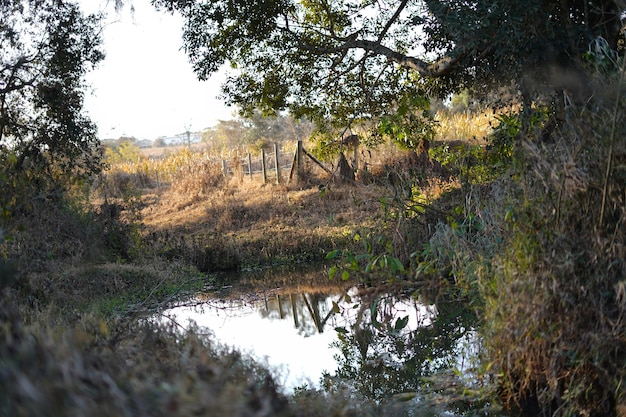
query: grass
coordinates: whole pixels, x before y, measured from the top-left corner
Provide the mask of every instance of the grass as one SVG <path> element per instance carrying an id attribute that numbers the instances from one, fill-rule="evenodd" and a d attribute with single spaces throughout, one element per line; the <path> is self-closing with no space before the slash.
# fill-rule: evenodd
<path id="1" fill-rule="evenodd" d="M 612 170 L 608 177 L 604 216 L 602 216 L 603 188 L 607 165 L 612 157 L 609 149 L 613 146 L 623 147 L 623 134 L 612 137 L 603 112 L 578 113 L 575 119 L 554 132 L 551 142 L 545 144 L 523 139 L 523 165 L 526 169 L 517 185 L 520 203 L 511 210 L 507 230 L 510 234 L 510 244 L 494 259 L 495 277 L 486 295 L 490 306 L 486 311 L 492 356 L 503 371 L 503 385 L 507 400 L 565 415 L 575 414 L 596 416 L 615 415 L 619 403 L 624 404 L 623 383 L 626 377 L 624 327 L 624 304 L 621 300 L 619 290 L 623 284 L 623 247 L 626 237 L 623 226 L 625 215 L 623 174 L 618 170 Z M 503 348 L 517 346 L 514 350 L 508 349 L 505 358 Z M 515 303 L 504 302 L 515 298 Z"/>
<path id="2" fill-rule="evenodd" d="M 494 124 L 496 121 L 496 113 L 491 109 L 486 108 L 475 111 L 469 111 L 452 113 L 448 111 L 440 111 L 436 113 L 434 118 L 437 122 L 437 129 L 435 137 L 435 141 L 446 142 L 456 142 L 461 141 L 470 145 L 481 144 L 485 145 L 489 137 L 493 132 Z"/>
<path id="3" fill-rule="evenodd" d="M 481 335 L 485 341 L 484 377 L 496 379 L 500 397 L 507 405 L 546 414 L 603 416 L 625 415 L 624 277 L 624 186 L 623 124 L 605 122 L 621 113 L 608 106 L 577 114 L 550 133 L 550 141 L 540 141 L 533 131 L 521 138 L 516 118 L 481 114 L 438 115 L 440 131 L 427 160 L 383 144 L 363 159 L 369 170 L 354 183 L 335 182 L 311 163 L 306 177 L 297 183 L 277 185 L 245 176 L 241 168 L 225 179 L 221 170 L 221 156 L 202 149 L 186 150 L 114 164 L 90 199 L 76 189 L 73 200 L 57 205 L 41 205 L 7 223 L 10 238 L 0 243 L 0 253 L 12 263 L 0 280 L 0 415 L 283 415 L 287 416 L 350 415 L 384 415 L 387 411 L 339 385 L 324 391 L 306 389 L 288 397 L 274 384 L 272 375 L 241 354 L 216 344 L 195 329 L 185 332 L 139 319 L 170 301 L 223 282 L 214 272 L 259 269 L 264 267 L 318 261 L 336 249 L 355 261 L 354 276 L 367 277 L 368 268 L 394 273 L 376 277 L 378 281 L 402 280 L 404 290 L 410 285 L 422 299 L 467 303 L 482 317 Z M 314 284 L 315 279 L 306 274 L 303 286 Z"/>
<path id="4" fill-rule="evenodd" d="M 372 175 L 368 183 L 344 184 L 330 181 L 325 172 L 307 164 L 308 176 L 300 182 L 286 185 L 264 184 L 260 179 L 239 175 L 223 178 L 219 156 L 185 149 L 159 158 L 117 163 L 104 175 L 92 199 L 85 198 L 84 190 L 75 190 L 73 203 L 38 207 L 29 215 L 14 218 L 9 226 L 12 239 L 2 242 L 1 253 L 16 262 L 17 270 L 10 280 L 1 279 L 0 336 L 0 415 L 38 416 L 43 415 L 248 415 L 255 413 L 292 416 L 345 415 L 380 415 L 380 408 L 336 386 L 333 395 L 308 389 L 288 399 L 269 374 L 250 359 L 190 331 L 182 335 L 176 329 L 136 320 L 167 303 L 222 281 L 212 273 L 221 270 L 259 269 L 265 266 L 322 260 L 328 252 L 338 247 L 363 248 L 353 237 L 393 236 L 398 225 L 393 211 L 403 210 L 398 196 L 406 178 L 390 186 L 389 177 L 400 173 L 407 162 L 401 152 L 385 146 L 369 162 Z M 439 177 L 421 182 L 424 193 L 435 199 L 447 180 Z M 305 278 L 304 286 L 313 285 L 313 278 Z"/>

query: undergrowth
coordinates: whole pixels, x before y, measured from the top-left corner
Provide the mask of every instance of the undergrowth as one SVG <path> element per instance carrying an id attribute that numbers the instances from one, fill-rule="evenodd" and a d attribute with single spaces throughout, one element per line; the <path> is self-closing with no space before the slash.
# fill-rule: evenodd
<path id="1" fill-rule="evenodd" d="M 520 143 L 521 176 L 516 185 L 519 204 L 512 208 L 507 219 L 507 230 L 510 235 L 506 248 L 494 260 L 494 275 L 485 285 L 487 334 L 491 360 L 501 370 L 503 397 L 511 403 L 536 408 L 543 414 L 604 416 L 615 415 L 619 404 L 624 404 L 626 341 L 624 290 L 625 264 L 625 180 L 620 149 L 624 149 L 625 130 L 622 119 L 616 121 L 617 130 L 611 130 L 610 118 L 623 114 L 624 104 L 623 97 L 615 101 L 621 110 L 615 114 L 609 105 L 592 110 L 571 108 L 568 120 L 553 134 L 549 142 L 525 138 Z"/>
<path id="2" fill-rule="evenodd" d="M 149 321 L 103 321 L 90 316 L 80 319 L 73 326 L 63 330 L 40 323 L 33 326 L 25 326 L 9 302 L 3 297 L 0 309 L 0 415 L 30 417 L 51 416 L 248 416 L 261 415 L 282 416 L 373 415 L 376 406 L 363 400 L 348 405 L 340 395 L 328 396 L 314 390 L 307 390 L 289 399 L 276 384 L 272 373 L 238 351 L 219 345 L 193 327 L 184 332 L 167 320 L 160 324 Z"/>
<path id="3" fill-rule="evenodd" d="M 484 358 L 483 377 L 497 380 L 498 395 L 510 406 L 545 415 L 616 416 L 626 402 L 625 388 L 626 334 L 625 227 L 626 188 L 623 98 L 616 98 L 617 107 L 574 108 L 546 134 L 551 113 L 537 108 L 525 131 L 519 113 L 490 116 L 477 137 L 466 125 L 463 141 L 436 142 L 429 150 L 430 158 L 382 147 L 377 157 L 367 160 L 368 172 L 349 185 L 333 182 L 323 173 L 309 174 L 304 182 L 282 185 L 264 184 L 240 174 L 225 179 L 219 159 L 205 153 L 186 150 L 152 162 L 141 158 L 137 163 L 121 162 L 103 177 L 93 199 L 87 200 L 78 190 L 72 198 L 23 210 L 19 216 L 3 211 L 0 237 L 2 306 L 0 310 L 0 414 L 5 415 L 285 415 L 377 415 L 381 410 L 335 385 L 326 392 L 305 389 L 288 398 L 275 384 L 272 375 L 239 353 L 220 347 L 194 329 L 182 334 L 174 327 L 135 319 L 177 296 L 193 293 L 211 281 L 211 272 L 330 259 L 333 277 L 359 277 L 364 287 L 385 282 L 412 289 L 416 298 L 436 305 L 439 299 L 468 306 L 479 319 Z"/>

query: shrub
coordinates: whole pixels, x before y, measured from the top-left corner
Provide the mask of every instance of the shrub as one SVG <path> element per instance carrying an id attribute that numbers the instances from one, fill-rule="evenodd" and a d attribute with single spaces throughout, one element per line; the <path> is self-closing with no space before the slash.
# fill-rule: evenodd
<path id="1" fill-rule="evenodd" d="M 494 260 L 494 275 L 482 284 L 486 301 L 485 328 L 491 360 L 502 376 L 501 385 L 503 398 L 510 404 L 518 404 L 547 414 L 599 416 L 615 416 L 617 405 L 625 403 L 626 359 L 626 306 L 624 294 L 626 270 L 626 229 L 623 222 L 626 217 L 626 182 L 623 167 L 626 145 L 626 128 L 616 117 L 624 112 L 626 103 L 621 96 L 615 109 L 600 105 L 593 111 L 572 108 L 566 123 L 554 130 L 548 142 L 526 137 L 520 144 L 520 177 L 517 183 L 518 204 L 511 208 L 507 216 L 508 248 Z"/>

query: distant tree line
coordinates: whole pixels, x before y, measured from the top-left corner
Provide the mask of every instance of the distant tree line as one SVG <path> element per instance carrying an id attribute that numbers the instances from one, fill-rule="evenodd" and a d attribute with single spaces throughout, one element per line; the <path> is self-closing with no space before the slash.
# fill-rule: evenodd
<path id="1" fill-rule="evenodd" d="M 232 149 L 243 146 L 252 151 L 259 151 L 264 147 L 269 147 L 272 143 L 293 140 L 304 140 L 310 137 L 314 129 L 314 124 L 305 119 L 296 120 L 292 116 L 283 114 L 267 117 L 260 112 L 254 112 L 248 117 L 239 117 L 229 120 L 221 120 L 213 127 L 202 132 L 202 140 L 213 149 L 218 150 Z"/>

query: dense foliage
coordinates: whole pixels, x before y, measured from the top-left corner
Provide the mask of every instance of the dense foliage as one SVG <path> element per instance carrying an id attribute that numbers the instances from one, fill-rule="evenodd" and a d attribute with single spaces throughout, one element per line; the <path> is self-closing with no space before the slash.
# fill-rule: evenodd
<path id="1" fill-rule="evenodd" d="M 69 179 L 83 177 L 100 169 L 100 155 L 95 126 L 83 112 L 84 74 L 105 57 L 100 49 L 99 16 L 84 16 L 76 3 L 63 0 L 8 0 L 0 3 L 0 113 L 0 181 L 3 189 L 0 203 L 6 214 L 21 203 L 27 204 L 30 193 L 26 189 L 36 193 L 46 193 Z"/>
<path id="2" fill-rule="evenodd" d="M 185 17 L 184 46 L 199 77 L 204 80 L 227 63 L 234 70 L 223 88 L 226 99 L 248 111 L 258 107 L 268 111 L 288 108 L 295 116 L 306 115 L 317 121 L 331 119 L 343 124 L 357 117 L 380 116 L 394 106 L 400 96 L 437 92 L 447 94 L 469 86 L 474 94 L 485 95 L 498 87 L 506 87 L 530 100 L 542 94 L 564 89 L 580 98 L 585 92 L 584 54 L 596 39 L 604 39 L 612 49 L 616 49 L 621 38 L 621 15 L 625 6 L 618 1 L 559 1 L 536 0 L 458 1 L 436 0 L 421 1 L 399 0 L 390 1 L 288 0 L 253 2 L 242 0 L 217 1 L 201 0 L 153 0 L 155 5 L 180 12 Z"/>

